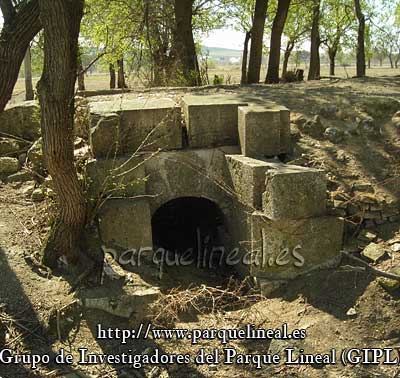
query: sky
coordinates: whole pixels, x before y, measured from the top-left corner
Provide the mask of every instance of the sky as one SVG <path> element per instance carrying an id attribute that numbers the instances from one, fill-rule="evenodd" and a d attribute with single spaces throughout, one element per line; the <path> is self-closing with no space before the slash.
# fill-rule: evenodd
<path id="1" fill-rule="evenodd" d="M 234 30 L 230 28 L 225 28 L 223 29 L 214 30 L 209 33 L 204 35 L 202 41 L 202 45 L 209 47 L 216 47 L 232 49 L 239 50 L 243 50 L 244 37 L 245 37 L 244 33 L 239 32 Z"/>

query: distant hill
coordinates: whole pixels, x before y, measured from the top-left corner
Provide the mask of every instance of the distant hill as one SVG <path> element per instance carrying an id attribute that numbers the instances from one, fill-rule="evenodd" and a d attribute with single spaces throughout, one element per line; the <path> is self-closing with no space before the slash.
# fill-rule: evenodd
<path id="1" fill-rule="evenodd" d="M 217 59 L 217 60 L 223 58 L 241 58 L 242 54 L 242 50 L 225 49 L 227 48 L 212 47 L 202 46 L 202 51 L 205 55 L 208 51 L 210 58 Z"/>

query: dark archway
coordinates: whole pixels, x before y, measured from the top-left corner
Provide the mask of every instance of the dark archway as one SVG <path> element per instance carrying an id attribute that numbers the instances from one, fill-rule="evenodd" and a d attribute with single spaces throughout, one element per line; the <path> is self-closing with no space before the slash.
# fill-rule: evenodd
<path id="1" fill-rule="evenodd" d="M 195 265 L 199 267 L 207 268 L 216 267 L 223 253 L 225 234 L 224 217 L 218 205 L 211 201 L 205 198 L 193 197 L 182 197 L 170 201 L 161 206 L 155 213 L 152 218 L 153 245 L 155 251 L 160 250 L 166 251 L 168 260 L 175 262 L 174 265 Z"/>

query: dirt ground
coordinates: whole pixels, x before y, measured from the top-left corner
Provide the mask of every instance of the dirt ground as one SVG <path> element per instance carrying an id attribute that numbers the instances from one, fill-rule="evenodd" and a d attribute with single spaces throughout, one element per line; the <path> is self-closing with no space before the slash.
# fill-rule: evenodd
<path id="1" fill-rule="evenodd" d="M 201 347 L 210 353 L 216 347 L 222 354 L 224 346 L 218 339 L 202 340 L 195 346 L 191 340 L 157 340 L 153 338 L 130 340 L 124 346 L 117 340 L 96 340 L 96 326 L 129 329 L 137 327 L 135 323 L 99 310 L 68 306 L 76 300 L 89 297 L 99 289 L 104 296 L 125 293 L 127 288 L 157 286 L 167 295 L 172 283 L 184 291 L 189 283 L 174 272 L 168 272 L 163 279 L 154 274 L 152 283 L 139 273 L 118 271 L 122 279 L 106 278 L 102 288 L 79 287 L 73 294 L 69 292 L 77 277 L 63 272 L 49 272 L 31 261 L 38 252 L 47 232 L 51 202 L 32 202 L 27 193 L 27 184 L 0 184 L 0 345 L 22 353 L 53 355 L 62 348 L 77 358 L 80 348 L 87 348 L 91 353 L 104 354 L 130 353 L 145 354 L 156 348 L 165 353 L 187 353 L 194 357 Z M 232 93 L 252 102 L 271 100 L 287 106 L 293 113 L 292 135 L 295 150 L 286 160 L 302 165 L 322 168 L 327 170 L 332 198 L 340 194 L 348 201 L 356 201 L 360 194 L 354 194 L 354 183 L 368 183 L 368 195 L 378 205 L 400 209 L 400 133 L 389 120 L 400 107 L 400 77 L 378 77 L 366 79 L 339 80 L 269 86 L 242 87 L 234 86 L 193 90 L 209 93 Z M 282 353 L 285 348 L 304 349 L 305 353 L 328 353 L 333 347 L 340 351 L 345 348 L 389 347 L 400 351 L 400 290 L 385 290 L 374 273 L 348 267 L 355 263 L 344 258 L 338 268 L 315 271 L 288 283 L 266 298 L 255 300 L 251 291 L 238 293 L 229 297 L 219 306 L 190 306 L 170 328 L 195 329 L 238 329 L 250 324 L 258 328 L 279 328 L 286 322 L 290 330 L 297 328 L 306 330 L 308 336 L 302 341 L 279 341 L 233 340 L 227 345 L 244 354 Z M 108 364 L 59 366 L 52 364 L 34 370 L 22 365 L 0 365 L 0 378 L 35 377 L 175 377 L 179 378 L 200 377 L 275 377 L 312 378 L 371 377 L 394 378 L 400 376 L 400 366 L 344 366 L 339 362 L 335 365 L 265 365 L 259 370 L 252 364 L 170 365 L 149 366 L 133 369 L 128 366 L 112 366 Z M 358 236 L 366 224 L 375 241 L 388 252 L 374 267 L 384 271 L 400 268 L 400 251 L 395 252 L 391 247 L 400 243 L 400 221 L 396 218 L 381 224 L 366 223 L 363 217 L 346 215 L 348 225 L 347 246 L 358 252 L 365 246 Z M 323 138 L 307 135 L 295 122 L 301 116 L 310 119 L 320 114 L 320 121 L 343 132 L 343 139 L 336 144 Z M 218 291 L 226 288 L 221 271 L 194 272 L 190 270 L 181 276 L 191 278 L 193 287 L 204 289 L 204 285 Z M 183 95 L 181 90 L 129 92 L 123 98 L 150 96 L 175 98 Z M 362 117 L 372 117 L 379 132 L 373 136 L 353 131 Z M 109 96 L 98 96 L 89 101 L 105 100 Z M 335 116 L 330 110 L 335 105 Z"/>

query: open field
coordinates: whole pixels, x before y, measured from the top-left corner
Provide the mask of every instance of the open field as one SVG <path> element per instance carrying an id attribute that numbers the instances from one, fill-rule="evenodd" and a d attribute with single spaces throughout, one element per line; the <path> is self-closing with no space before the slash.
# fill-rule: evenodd
<path id="1" fill-rule="evenodd" d="M 208 73 L 210 84 L 213 84 L 214 75 L 223 76 L 224 78 L 224 84 L 239 84 L 241 75 L 240 66 L 236 65 L 226 65 L 224 66 L 220 66 L 214 69 L 209 69 Z M 87 75 L 85 82 L 87 90 L 100 90 L 109 89 L 109 75 L 100 73 L 98 74 Z M 372 68 L 367 70 L 367 75 L 371 77 L 388 76 L 395 76 L 400 75 L 400 69 L 393 69 L 389 67 L 385 67 L 373 66 Z M 14 90 L 13 96 L 11 103 L 23 100 L 25 91 L 24 88 L 24 79 L 19 79 Z M 348 67 L 338 66 L 336 70 L 336 77 L 347 78 L 355 76 L 355 66 Z M 131 89 L 146 87 L 146 82 L 136 77 L 131 76 L 128 82 Z M 321 65 L 321 76 L 329 76 L 329 65 Z M 261 80 L 263 81 L 266 75 L 266 71 L 264 67 L 261 71 Z M 305 78 L 307 75 L 307 67 L 298 67 L 305 69 Z M 39 78 L 37 76 L 34 80 L 34 86 Z M 289 66 L 289 69 L 294 69 L 294 66 Z"/>

